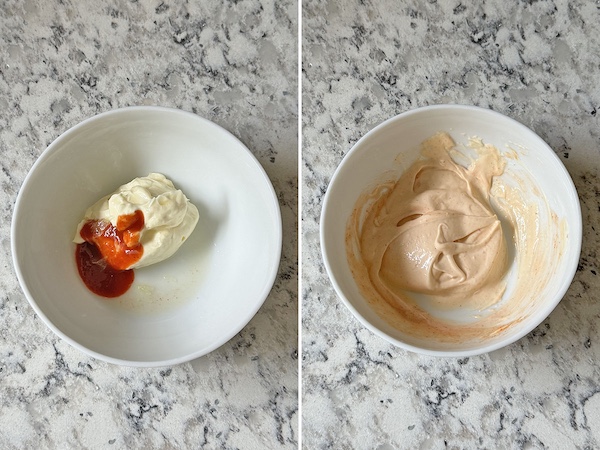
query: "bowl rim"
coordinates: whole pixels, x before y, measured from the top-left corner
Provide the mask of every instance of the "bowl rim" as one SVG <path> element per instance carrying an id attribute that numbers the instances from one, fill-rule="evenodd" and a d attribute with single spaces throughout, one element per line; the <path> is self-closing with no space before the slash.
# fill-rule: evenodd
<path id="1" fill-rule="evenodd" d="M 20 286 L 31 307 L 47 326 L 59 337 L 78 350 L 97 359 L 110 363 L 123 366 L 147 368 L 173 366 L 199 358 L 213 351 L 226 343 L 245 328 L 265 302 L 273 287 L 281 265 L 282 243 L 282 221 L 281 210 L 276 192 L 270 179 L 264 168 L 257 158 L 241 140 L 223 127 L 194 113 L 175 108 L 160 106 L 127 106 L 106 111 L 87 118 L 64 131 L 45 148 L 30 168 L 19 189 L 12 212 L 10 239 L 13 266 Z M 44 161 L 57 151 L 62 142 L 68 139 L 75 133 L 93 122 L 100 121 L 112 116 L 142 111 L 182 115 L 203 123 L 208 126 L 216 129 L 230 138 L 239 145 L 241 150 L 246 152 L 262 177 L 269 192 L 275 217 L 273 234 L 275 246 L 273 254 L 273 264 L 264 286 L 254 307 L 243 321 L 241 327 L 236 327 L 209 346 L 200 350 L 169 359 L 152 361 L 130 360 L 114 357 L 92 350 L 71 338 L 58 328 L 44 313 L 32 295 L 26 283 L 18 257 L 16 221 L 21 214 L 23 193 L 28 187 L 30 181 Z"/>
<path id="2" fill-rule="evenodd" d="M 580 257 L 583 237 L 583 227 L 580 201 L 572 178 L 565 166 L 558 156 L 546 142 L 530 128 L 510 117 L 491 109 L 471 105 L 451 104 L 436 104 L 408 110 L 384 120 L 361 137 L 344 156 L 331 177 L 324 198 L 321 211 L 319 235 L 322 259 L 331 283 L 338 297 L 360 323 L 375 334 L 396 346 L 412 352 L 428 356 L 447 357 L 463 357 L 474 356 L 494 351 L 514 343 L 528 334 L 542 323 L 556 307 L 564 297 L 574 278 Z M 575 225 L 574 229 L 569 228 L 569 239 L 577 257 L 565 273 L 565 281 L 549 303 L 535 315 L 542 318 L 533 320 L 528 325 L 521 328 L 518 333 L 513 334 L 495 343 L 481 346 L 466 350 L 435 350 L 416 346 L 402 341 L 391 336 L 374 325 L 358 311 L 344 294 L 342 289 L 336 278 L 325 243 L 325 231 L 327 227 L 331 187 L 336 181 L 348 160 L 361 147 L 363 143 L 382 130 L 395 122 L 403 120 L 409 117 L 443 110 L 477 112 L 501 119 L 523 132 L 530 135 L 539 142 L 541 147 L 548 157 L 554 158 L 567 183 L 570 195 L 577 200 L 574 205 L 576 212 L 574 219 Z"/>

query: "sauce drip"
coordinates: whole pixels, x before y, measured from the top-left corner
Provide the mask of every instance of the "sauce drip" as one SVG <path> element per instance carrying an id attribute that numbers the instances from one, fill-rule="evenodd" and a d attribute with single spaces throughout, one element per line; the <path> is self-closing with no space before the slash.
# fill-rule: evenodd
<path id="1" fill-rule="evenodd" d="M 105 297 L 112 298 L 120 296 L 128 290 L 134 281 L 134 274 L 133 270 L 118 270 L 109 266 L 96 246 L 88 242 L 85 242 L 77 245 L 76 252 L 76 260 L 80 276 L 89 290 L 98 295 Z"/>
<path id="2" fill-rule="evenodd" d="M 142 211 L 138 210 L 131 214 L 118 216 L 116 227 L 108 221 L 100 220 L 91 220 L 85 223 L 80 232 L 81 236 L 86 242 L 77 245 L 76 254 L 76 260 L 80 276 L 88 288 L 98 295 L 111 298 L 119 296 L 126 292 L 134 281 L 134 271 L 128 268 L 139 261 L 143 254 L 143 247 L 139 240 L 141 231 L 144 225 L 144 216 Z"/>

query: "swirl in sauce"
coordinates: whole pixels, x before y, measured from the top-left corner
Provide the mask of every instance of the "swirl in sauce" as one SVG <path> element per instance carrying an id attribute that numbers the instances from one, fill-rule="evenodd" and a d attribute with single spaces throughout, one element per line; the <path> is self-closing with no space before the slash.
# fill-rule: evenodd
<path id="1" fill-rule="evenodd" d="M 358 286 L 374 308 L 389 324 L 422 338 L 435 335 L 445 342 L 492 335 L 503 328 L 486 322 L 466 324 L 454 323 L 431 314 L 432 310 L 442 311 L 465 308 L 478 313 L 500 302 L 506 287 L 505 278 L 509 264 L 507 246 L 502 225 L 490 202 L 490 195 L 493 179 L 503 173 L 505 161 L 492 145 L 482 145 L 477 148 L 478 157 L 466 168 L 453 160 L 451 155 L 455 150 L 455 143 L 447 133 L 439 133 L 422 143 L 421 157 L 396 181 L 382 184 L 359 198 L 346 229 L 346 245 L 349 264 Z"/>

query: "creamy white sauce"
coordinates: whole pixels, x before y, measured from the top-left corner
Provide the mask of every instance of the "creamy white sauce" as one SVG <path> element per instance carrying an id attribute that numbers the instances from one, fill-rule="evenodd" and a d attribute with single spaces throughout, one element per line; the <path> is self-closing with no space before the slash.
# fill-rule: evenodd
<path id="1" fill-rule="evenodd" d="M 139 209 L 144 215 L 144 226 L 141 231 L 139 241 L 143 247 L 143 254 L 139 261 L 133 264 L 130 269 L 140 268 L 161 262 L 174 254 L 193 231 L 199 219 L 198 209 L 191 203 L 181 190 L 176 189 L 171 181 L 161 174 L 157 173 L 152 173 L 145 177 L 139 177 L 120 187 L 113 193 L 102 198 L 88 209 L 78 226 L 74 240 L 75 244 L 84 242 L 80 234 L 81 229 L 85 223 L 91 220 L 106 220 L 116 227 L 119 216 L 132 214 Z"/>

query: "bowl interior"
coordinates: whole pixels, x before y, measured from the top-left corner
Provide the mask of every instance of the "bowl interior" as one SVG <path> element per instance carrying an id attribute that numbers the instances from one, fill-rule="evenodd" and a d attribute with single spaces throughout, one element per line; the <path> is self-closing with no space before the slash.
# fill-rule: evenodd
<path id="1" fill-rule="evenodd" d="M 224 343 L 242 329 L 257 311 L 270 291 L 278 268 L 281 246 L 281 223 L 279 207 L 271 184 L 263 169 L 243 144 L 225 130 L 190 113 L 160 108 L 138 107 L 112 111 L 85 121 L 58 138 L 36 162 L 20 191 L 13 218 L 13 255 L 19 279 L 32 306 L 53 330 L 78 348 L 108 361 L 133 365 L 158 365 L 175 363 L 201 356 Z M 87 207 L 122 184 L 151 172 L 163 172 L 200 210 L 200 219 L 195 231 L 174 256 L 153 266 L 136 270 L 134 285 L 125 295 L 114 300 L 100 298 L 89 292 L 80 279 L 75 264 L 73 239 L 76 227 Z"/>
<path id="2" fill-rule="evenodd" d="M 474 107 L 443 105 L 418 109 L 392 118 L 365 135 L 348 153 L 332 178 L 324 203 L 321 221 L 321 243 L 325 264 L 335 289 L 344 302 L 363 324 L 392 343 L 421 353 L 451 355 L 463 355 L 480 353 L 498 348 L 523 336 L 544 320 L 564 295 L 573 278 L 579 257 L 581 242 L 581 215 L 578 197 L 571 179 L 566 170 L 554 153 L 535 133 L 513 120 L 492 111 Z M 543 291 L 535 294 L 542 301 L 537 301 L 525 320 L 511 328 L 505 333 L 478 343 L 468 342 L 452 344 L 441 344 L 434 339 L 417 338 L 391 326 L 374 312 L 361 294 L 352 276 L 346 256 L 344 233 L 347 221 L 361 193 L 385 179 L 387 174 L 393 180 L 419 156 L 420 144 L 439 131 L 446 131 L 459 143 L 465 143 L 469 137 L 477 136 L 502 151 L 509 147 L 518 154 L 519 167 L 526 169 L 539 188 L 545 195 L 551 209 L 566 222 L 567 233 L 562 254 L 554 269 L 555 273 Z M 507 170 L 518 170 L 515 166 L 507 166 Z"/>

